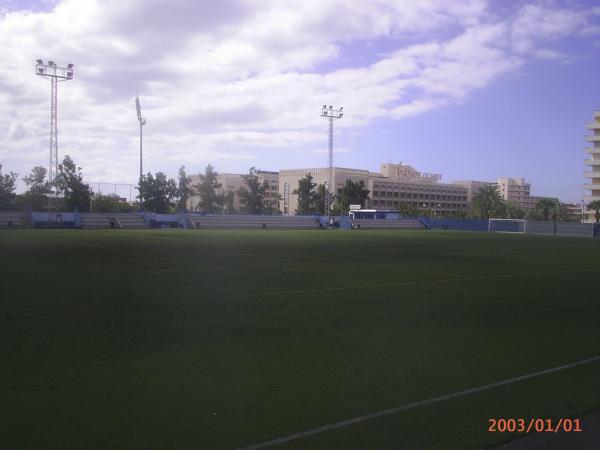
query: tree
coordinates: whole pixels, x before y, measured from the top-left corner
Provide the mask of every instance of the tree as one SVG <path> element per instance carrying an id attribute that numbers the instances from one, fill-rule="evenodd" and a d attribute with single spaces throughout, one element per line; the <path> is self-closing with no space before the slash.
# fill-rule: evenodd
<path id="1" fill-rule="evenodd" d="M 47 169 L 41 166 L 37 166 L 32 169 L 30 174 L 22 179 L 26 184 L 30 192 L 37 194 L 44 195 L 48 195 L 51 191 L 51 187 L 48 181 L 46 181 Z"/>
<path id="2" fill-rule="evenodd" d="M 511 202 L 504 202 L 504 212 L 503 217 L 509 219 L 522 219 L 525 217 L 526 213 L 519 205 Z"/>
<path id="3" fill-rule="evenodd" d="M 98 196 L 93 198 L 92 203 L 91 212 L 106 213 L 128 213 L 132 211 L 132 205 L 127 202 L 124 202 L 117 198 L 112 197 L 103 195 Z"/>
<path id="4" fill-rule="evenodd" d="M 581 214 L 573 215 L 571 214 L 569 209 L 569 205 L 565 204 L 566 203 L 559 202 L 559 207 L 558 205 L 559 213 L 559 220 L 563 222 L 581 222 L 582 216 L 581 218 Z"/>
<path id="5" fill-rule="evenodd" d="M 84 182 L 81 172 L 81 167 L 76 166 L 75 162 L 71 159 L 69 155 L 66 155 L 62 162 L 58 167 L 58 171 L 55 182 L 58 192 L 63 194 L 63 207 L 67 210 L 73 210 L 77 209 L 81 212 L 89 212 L 91 199 L 93 194 L 89 185 Z"/>
<path id="6" fill-rule="evenodd" d="M 339 194 L 336 197 L 336 207 L 341 213 L 346 214 L 349 210 L 350 204 L 357 204 L 364 206 L 366 201 L 369 199 L 369 191 L 362 180 L 355 182 L 349 179 L 347 179 Z"/>
<path id="7" fill-rule="evenodd" d="M 167 179 L 166 175 L 158 171 L 154 177 L 149 171 L 148 174 L 141 177 L 138 188 L 141 207 L 149 211 L 160 213 L 168 213 L 172 210 L 177 193 L 177 185 L 174 179 Z"/>
<path id="8" fill-rule="evenodd" d="M 205 174 L 199 174 L 199 182 L 194 187 L 195 192 L 200 196 L 200 200 L 196 208 L 198 210 L 207 213 L 213 214 L 218 212 L 222 209 L 226 199 L 222 191 L 222 185 L 217 180 L 217 172 L 215 172 L 213 167 L 209 164 L 205 169 Z"/>
<path id="9" fill-rule="evenodd" d="M 178 199 L 177 204 L 177 210 L 187 212 L 188 208 L 188 203 L 190 198 L 193 193 L 193 189 L 191 185 L 191 177 L 188 177 L 185 171 L 185 166 L 181 166 L 178 173 L 179 177 L 178 181 L 177 196 Z"/>
<path id="10" fill-rule="evenodd" d="M 419 211 L 417 207 L 409 203 L 405 202 L 400 202 L 397 209 L 402 216 L 409 217 L 416 217 L 419 215 Z"/>
<path id="11" fill-rule="evenodd" d="M 0 210 L 5 210 L 12 209 L 16 195 L 14 192 L 16 188 L 16 180 L 19 174 L 12 172 L 2 175 L 2 166 L 0 163 Z"/>
<path id="12" fill-rule="evenodd" d="M 250 214 L 262 214 L 264 209 L 264 197 L 265 187 L 264 183 L 260 183 L 258 172 L 255 167 L 251 167 L 247 175 L 242 176 L 245 186 L 242 186 L 238 191 L 238 195 L 240 198 L 242 212 Z"/>
<path id="13" fill-rule="evenodd" d="M 278 193 L 272 193 L 270 198 L 264 200 L 264 215 L 280 215 L 281 213 L 278 207 L 282 196 Z"/>
<path id="14" fill-rule="evenodd" d="M 234 199 L 235 193 L 233 190 L 229 190 L 224 196 L 224 210 L 226 214 L 236 214 L 237 212 L 234 206 Z"/>
<path id="15" fill-rule="evenodd" d="M 22 179 L 29 189 L 17 199 L 21 209 L 28 207 L 34 210 L 40 210 L 48 205 L 48 197 L 51 192 L 51 185 L 46 179 L 47 169 L 41 166 L 37 166 L 32 169 L 30 174 Z"/>
<path id="16" fill-rule="evenodd" d="M 504 208 L 504 202 L 497 189 L 497 185 L 486 185 L 481 187 L 472 199 L 473 214 L 483 219 L 488 219 L 494 216 L 501 216 Z"/>
<path id="17" fill-rule="evenodd" d="M 593 201 L 587 205 L 588 210 L 595 210 L 595 214 L 594 215 L 596 222 L 596 223 L 600 223 L 600 200 L 595 200 Z"/>
<path id="18" fill-rule="evenodd" d="M 325 184 L 319 184 L 317 187 L 313 197 L 314 210 L 317 214 L 321 215 L 325 215 L 326 201 L 327 193 Z"/>
<path id="19" fill-rule="evenodd" d="M 314 200 L 315 195 L 314 188 L 317 184 L 312 182 L 313 178 L 311 174 L 307 173 L 303 178 L 299 179 L 298 184 L 298 188 L 291 193 L 298 195 L 298 207 L 295 214 L 302 215 L 310 215 L 314 210 Z"/>
<path id="20" fill-rule="evenodd" d="M 535 212 L 537 215 L 542 217 L 544 221 L 548 221 L 552 217 L 556 217 L 558 213 L 558 205 L 556 200 L 550 199 L 540 199 L 535 206 Z"/>

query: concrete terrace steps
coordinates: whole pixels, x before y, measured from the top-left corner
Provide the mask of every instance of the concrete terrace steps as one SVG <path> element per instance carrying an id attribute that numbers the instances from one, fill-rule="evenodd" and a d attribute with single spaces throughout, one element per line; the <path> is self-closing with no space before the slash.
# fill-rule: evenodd
<path id="1" fill-rule="evenodd" d="M 115 217 L 118 223 L 120 228 L 127 229 L 146 229 L 150 227 L 142 215 L 136 214 L 116 214 Z"/>
<path id="2" fill-rule="evenodd" d="M 415 230 L 422 230 L 426 228 L 419 219 L 356 219 L 352 220 L 352 224 L 355 228 L 364 229 L 392 229 Z"/>
<path id="3" fill-rule="evenodd" d="M 27 220 L 26 213 L 16 212 L 0 212 L 0 228 L 23 228 L 26 224 Z"/>
<path id="4" fill-rule="evenodd" d="M 82 228 L 89 229 L 103 229 L 116 228 L 118 227 L 118 223 L 115 217 L 115 214 L 95 213 L 81 213 Z"/>
<path id="5" fill-rule="evenodd" d="M 317 217 L 303 216 L 268 216 L 236 215 L 214 216 L 201 216 L 187 215 L 189 228 L 200 229 L 218 229 L 218 228 L 231 229 L 319 229 L 319 222 Z"/>

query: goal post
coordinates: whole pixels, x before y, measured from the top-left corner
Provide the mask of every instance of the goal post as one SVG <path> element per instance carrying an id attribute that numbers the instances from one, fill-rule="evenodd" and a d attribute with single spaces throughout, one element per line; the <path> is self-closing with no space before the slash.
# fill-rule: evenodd
<path id="1" fill-rule="evenodd" d="M 491 232 L 525 233 L 527 229 L 527 220 L 523 219 L 511 219 L 489 218 L 488 231 Z"/>

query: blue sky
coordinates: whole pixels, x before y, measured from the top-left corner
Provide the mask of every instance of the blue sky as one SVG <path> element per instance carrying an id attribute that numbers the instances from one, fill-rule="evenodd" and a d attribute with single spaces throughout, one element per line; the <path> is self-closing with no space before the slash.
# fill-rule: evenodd
<path id="1" fill-rule="evenodd" d="M 565 201 L 579 201 L 583 193 L 586 125 L 600 106 L 600 5 L 584 1 L 488 2 L 482 0 L 363 1 L 343 0 L 319 1 L 225 0 L 221 2 L 81 0 L 46 1 L 0 0 L 0 165 L 25 176 L 34 165 L 47 165 L 49 84 L 34 75 L 34 60 L 40 58 L 75 64 L 75 79 L 59 86 L 59 153 L 71 155 L 83 169 L 86 180 L 125 183 L 137 182 L 137 124 L 133 100 L 138 92 L 148 124 L 145 128 L 145 169 L 174 175 L 183 163 L 190 174 L 200 172 L 209 162 L 222 172 L 245 172 L 251 165 L 267 170 L 300 167 L 318 167 L 326 165 L 327 123 L 318 116 L 322 103 L 344 106 L 346 116 L 336 124 L 336 166 L 378 170 L 381 162 L 405 162 L 424 172 L 440 172 L 446 182 L 459 179 L 494 180 L 501 176 L 524 177 L 533 184 L 533 194 L 558 196 Z"/>

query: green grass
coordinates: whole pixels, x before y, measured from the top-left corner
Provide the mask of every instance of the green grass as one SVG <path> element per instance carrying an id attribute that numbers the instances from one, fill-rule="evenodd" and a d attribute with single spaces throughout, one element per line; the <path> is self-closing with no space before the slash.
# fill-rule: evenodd
<path id="1" fill-rule="evenodd" d="M 357 416 L 600 355 L 600 240 L 452 232 L 336 231 L 117 231 L 20 230 L 0 232 L 0 370 L 0 447 L 10 449 L 230 449 L 253 444 Z M 285 449 L 481 449 L 510 438 L 509 434 L 487 433 L 488 417 L 572 417 L 600 407 L 600 362 L 411 410 L 278 446 Z"/>

